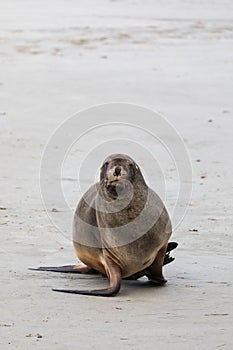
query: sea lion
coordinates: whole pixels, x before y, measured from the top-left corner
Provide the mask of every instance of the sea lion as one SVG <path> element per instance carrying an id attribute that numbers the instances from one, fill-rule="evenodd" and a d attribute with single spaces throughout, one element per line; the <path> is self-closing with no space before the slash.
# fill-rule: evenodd
<path id="1" fill-rule="evenodd" d="M 91 274 L 100 273 L 109 278 L 110 284 L 108 288 L 96 290 L 80 290 L 52 289 L 55 291 L 60 292 L 99 296 L 114 296 L 119 292 L 122 279 L 137 279 L 144 276 L 157 285 L 163 285 L 166 281 L 163 276 L 162 267 L 175 259 L 170 256 L 170 251 L 178 247 L 176 242 L 168 242 L 172 232 L 171 222 L 167 211 L 161 199 L 146 183 L 139 167 L 132 158 L 123 154 L 112 154 L 104 162 L 100 171 L 100 181 L 89 189 L 80 200 L 74 215 L 73 226 L 73 243 L 77 256 L 83 264 L 54 267 L 41 267 L 34 270 L 45 271 L 79 273 Z"/>

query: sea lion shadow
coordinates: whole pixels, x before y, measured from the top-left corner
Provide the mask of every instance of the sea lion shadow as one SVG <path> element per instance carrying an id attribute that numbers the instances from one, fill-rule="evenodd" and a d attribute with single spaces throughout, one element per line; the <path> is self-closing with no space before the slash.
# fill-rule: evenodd
<path id="1" fill-rule="evenodd" d="M 144 277 L 137 280 L 124 280 L 123 279 L 121 288 L 119 296 L 120 295 L 130 295 L 137 294 L 135 295 L 142 294 L 148 293 L 151 294 L 152 288 L 154 292 L 155 291 L 158 291 L 162 289 L 160 288 L 164 288 L 165 285 L 161 285 L 154 283 Z"/>
<path id="2" fill-rule="evenodd" d="M 151 290 L 159 290 L 166 285 L 160 285 L 148 280 L 145 276 L 141 278 L 136 280 L 122 280 L 119 296 L 136 295 L 148 293 L 151 294 Z M 68 273 L 69 274 L 59 274 L 54 277 L 65 279 L 65 280 L 69 280 L 72 284 L 76 281 L 81 284 L 79 288 L 84 288 L 84 284 L 87 289 L 92 288 L 99 288 L 104 285 L 108 283 L 108 278 L 104 276 L 98 275 L 76 275 L 74 276 Z"/>

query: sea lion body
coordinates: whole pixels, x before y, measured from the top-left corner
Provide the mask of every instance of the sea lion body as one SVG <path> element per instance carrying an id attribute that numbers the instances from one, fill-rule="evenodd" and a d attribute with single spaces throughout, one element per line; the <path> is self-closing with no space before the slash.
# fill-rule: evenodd
<path id="1" fill-rule="evenodd" d="M 99 183 L 89 189 L 85 195 L 92 199 L 93 208 L 88 205 L 84 198 L 81 198 L 74 216 L 73 229 L 73 243 L 78 258 L 85 264 L 99 271 L 106 276 L 106 272 L 104 264 L 106 256 L 111 259 L 119 265 L 122 273 L 122 278 L 126 278 L 138 272 L 143 270 L 152 264 L 156 257 L 158 252 L 168 241 L 171 235 L 171 223 L 167 211 L 158 195 L 152 190 L 148 188 L 156 204 L 153 209 L 154 217 L 158 217 L 158 219 L 151 229 L 140 237 L 127 244 L 116 246 L 116 237 L 111 235 L 111 227 L 117 227 L 118 223 L 126 222 L 131 214 L 133 218 L 140 214 L 141 208 L 136 208 L 132 202 L 129 210 L 128 206 L 119 212 L 107 214 L 98 211 Z M 93 247 L 78 243 L 84 233 L 87 242 L 93 242 Z M 108 225 L 109 229 L 101 236 L 101 227 Z M 87 225 L 80 223 L 80 217 L 91 226 L 89 232 Z M 98 231 L 92 229 L 93 225 L 100 228 Z"/>
<path id="2" fill-rule="evenodd" d="M 121 154 L 115 154 L 108 157 L 104 162 L 100 171 L 100 182 L 90 187 L 80 200 L 74 215 L 73 226 L 73 243 L 78 258 L 83 264 L 55 267 L 42 267 L 36 270 L 60 272 L 85 273 L 99 273 L 108 277 L 110 284 L 108 288 L 96 290 L 78 290 L 54 289 L 54 291 L 79 294 L 102 296 L 113 296 L 119 292 L 122 279 L 137 279 L 145 275 L 150 281 L 160 285 L 166 283 L 161 268 L 175 259 L 169 256 L 170 251 L 176 248 L 177 243 L 168 241 L 172 232 L 172 225 L 167 211 L 161 199 L 146 183 L 138 165 L 129 156 Z"/>

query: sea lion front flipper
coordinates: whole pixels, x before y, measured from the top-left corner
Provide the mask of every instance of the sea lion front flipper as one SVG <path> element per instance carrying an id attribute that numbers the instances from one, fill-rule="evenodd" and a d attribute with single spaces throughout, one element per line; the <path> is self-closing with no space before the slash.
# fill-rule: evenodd
<path id="1" fill-rule="evenodd" d="M 45 267 L 33 268 L 29 268 L 29 270 L 38 271 L 45 271 L 54 272 L 69 273 L 88 274 L 96 274 L 99 272 L 83 264 L 78 264 L 80 265 L 71 265 L 52 267 Z"/>
<path id="2" fill-rule="evenodd" d="M 167 244 L 160 249 L 154 261 L 147 269 L 146 275 L 149 280 L 150 281 L 157 285 L 162 285 L 166 283 L 167 282 L 164 277 L 162 272 L 162 268 L 164 264 L 165 255 L 167 251 Z"/>
<path id="3" fill-rule="evenodd" d="M 110 281 L 110 285 L 109 287 L 104 289 L 90 290 L 79 290 L 59 289 L 52 289 L 53 291 L 67 293 L 84 295 L 99 296 L 103 296 L 107 297 L 114 296 L 119 292 L 121 285 L 121 271 L 118 265 L 111 261 L 106 259 L 105 264 L 106 273 Z"/>

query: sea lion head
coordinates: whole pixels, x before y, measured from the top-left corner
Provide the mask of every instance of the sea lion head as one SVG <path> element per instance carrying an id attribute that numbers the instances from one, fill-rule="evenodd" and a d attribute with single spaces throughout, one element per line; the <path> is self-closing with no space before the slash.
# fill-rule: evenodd
<path id="1" fill-rule="evenodd" d="M 134 184 L 136 178 L 143 178 L 140 170 L 138 166 L 133 159 L 126 155 L 122 154 L 112 154 L 105 159 L 101 168 L 100 173 L 100 178 L 102 190 L 105 194 L 113 198 L 117 198 L 119 195 L 123 195 L 127 193 Z"/>

